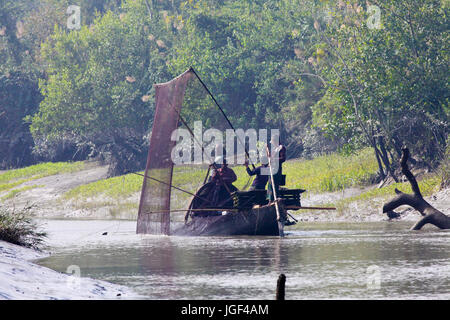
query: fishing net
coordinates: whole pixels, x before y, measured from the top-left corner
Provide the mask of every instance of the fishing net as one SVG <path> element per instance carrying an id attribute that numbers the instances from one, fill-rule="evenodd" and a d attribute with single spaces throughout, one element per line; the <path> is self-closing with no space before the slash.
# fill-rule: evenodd
<path id="1" fill-rule="evenodd" d="M 208 90 L 192 68 L 167 83 L 155 85 L 156 107 L 147 161 L 138 214 L 137 233 L 148 234 L 162 234 L 169 235 L 171 231 L 171 221 L 183 221 L 194 201 L 205 199 L 193 196 L 207 182 L 212 171 L 210 166 L 218 156 L 224 156 L 228 163 L 237 163 L 234 153 L 227 154 L 224 145 L 231 146 L 242 151 L 244 147 L 237 147 L 246 143 L 234 138 L 231 142 L 226 140 L 226 131 L 234 131 L 231 124 Z M 239 179 L 247 181 L 241 183 L 241 187 L 248 184 L 248 176 L 245 175 Z M 210 196 L 207 192 L 203 192 L 202 198 Z"/>
<path id="2" fill-rule="evenodd" d="M 171 138 L 172 132 L 178 127 L 179 117 L 179 113 L 181 109 L 186 86 L 192 74 L 188 71 L 169 82 L 155 85 L 155 96 L 156 106 L 152 132 L 150 139 L 150 143 L 143 185 L 141 193 L 138 216 L 137 233 L 148 234 L 170 234 L 170 204 L 173 163 L 171 159 L 171 152 L 176 143 Z"/>

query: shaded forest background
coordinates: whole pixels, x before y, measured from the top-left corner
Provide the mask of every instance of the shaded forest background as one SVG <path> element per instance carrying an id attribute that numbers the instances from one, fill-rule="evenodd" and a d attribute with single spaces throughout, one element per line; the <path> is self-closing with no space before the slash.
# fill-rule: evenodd
<path id="1" fill-rule="evenodd" d="M 370 145 L 378 163 L 380 181 L 391 175 L 395 181 L 401 172 L 397 166 L 403 145 L 410 147 L 414 164 L 432 170 L 449 157 L 449 45 L 448 0 L 331 1 L 295 0 L 266 1 L 252 0 L 164 0 L 22 0 L 16 1 L 0 0 L 0 169 L 16 168 L 42 161 L 64 161 L 96 158 L 110 164 L 110 176 L 144 168 L 154 113 L 154 83 L 165 82 L 192 66 L 209 86 L 236 128 L 280 128 L 291 157 L 310 157 L 336 151 L 350 154 Z M 74 14 L 66 10 L 71 4 L 80 6 L 80 30 L 68 29 Z"/>

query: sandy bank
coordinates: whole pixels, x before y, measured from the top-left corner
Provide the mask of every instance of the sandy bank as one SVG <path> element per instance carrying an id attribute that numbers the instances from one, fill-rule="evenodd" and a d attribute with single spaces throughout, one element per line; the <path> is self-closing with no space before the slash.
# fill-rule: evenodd
<path id="1" fill-rule="evenodd" d="M 126 199 L 111 199 L 102 194 L 88 199 L 83 199 L 85 203 L 81 206 L 73 199 L 68 200 L 64 198 L 65 192 L 82 185 L 101 180 L 106 178 L 108 167 L 94 162 L 87 162 L 83 170 L 76 172 L 59 174 L 38 179 L 22 184 L 18 188 L 30 185 L 38 185 L 39 187 L 28 190 L 24 190 L 11 199 L 4 201 L 5 205 L 18 208 L 32 206 L 31 211 L 37 218 L 101 219 L 124 219 L 135 220 L 137 216 L 137 205 L 139 201 L 140 192 L 136 192 Z M 338 222 L 378 222 L 387 220 L 387 216 L 380 211 L 386 200 L 396 195 L 392 194 L 384 197 L 374 198 L 362 201 L 354 201 L 337 211 L 312 211 L 302 210 L 291 213 L 300 221 Z M 331 203 L 338 203 L 345 199 L 356 196 L 376 187 L 375 185 L 362 188 L 353 187 L 338 192 L 316 193 L 308 191 L 302 195 L 302 206 L 327 206 Z M 425 198 L 434 206 L 445 213 L 450 212 L 450 189 L 445 189 Z M 400 219 L 408 221 L 416 221 L 421 215 L 410 207 L 401 208 L 403 213 Z M 9 191 L 0 192 L 0 197 Z"/>
<path id="2" fill-rule="evenodd" d="M 122 299 L 132 298 L 136 296 L 132 291 L 125 287 L 101 281 L 61 273 L 38 265 L 30 261 L 44 257 L 48 254 L 39 252 L 2 241 L 0 241 L 0 300 L 8 299 L 21 300 L 46 300 L 69 299 Z"/>
<path id="3" fill-rule="evenodd" d="M 343 211 L 342 210 L 334 211 L 313 211 L 301 210 L 294 212 L 290 212 L 297 218 L 302 221 L 335 222 L 377 222 L 389 220 L 386 215 L 382 213 L 382 209 L 384 202 L 396 196 L 393 194 L 385 197 L 377 197 L 362 201 L 356 201 L 349 203 L 347 208 Z M 336 202 L 343 199 L 360 194 L 369 189 L 359 189 L 353 188 L 340 192 L 321 194 L 315 194 L 307 196 L 302 201 L 302 206 L 324 205 L 331 202 Z M 425 197 L 425 200 L 439 210 L 445 213 L 450 212 L 450 188 L 448 188 L 437 192 L 431 196 Z M 401 206 L 396 211 L 402 214 L 398 220 L 414 222 L 422 218 L 419 212 L 408 206 Z"/>

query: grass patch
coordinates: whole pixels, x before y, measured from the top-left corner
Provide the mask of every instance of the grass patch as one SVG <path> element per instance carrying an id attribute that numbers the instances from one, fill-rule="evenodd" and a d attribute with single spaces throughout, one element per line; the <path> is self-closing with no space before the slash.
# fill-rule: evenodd
<path id="1" fill-rule="evenodd" d="M 353 186 L 369 185 L 377 174 L 378 168 L 373 152 L 369 147 L 359 151 L 356 155 L 346 156 L 338 154 L 333 154 L 321 156 L 311 160 L 296 160 L 286 162 L 283 167 L 283 173 L 287 175 L 286 187 L 291 188 L 301 188 L 316 192 L 331 192 L 338 191 Z"/>
<path id="2" fill-rule="evenodd" d="M 36 248 L 43 242 L 46 236 L 46 232 L 41 232 L 37 230 L 38 228 L 37 224 L 33 222 L 29 210 L 31 208 L 25 208 L 19 211 L 8 209 L 0 206 L 0 240 L 27 247 Z"/>
<path id="3" fill-rule="evenodd" d="M 370 149 L 364 149 L 357 155 L 347 157 L 342 155 L 334 154 L 319 157 L 312 160 L 296 160 L 286 162 L 283 167 L 284 174 L 287 174 L 287 188 L 305 188 L 309 190 L 318 192 L 331 191 L 337 191 L 353 185 L 360 185 L 369 182 L 377 172 L 377 164 Z M 143 177 L 133 174 L 128 174 L 123 176 L 115 177 L 95 182 L 77 187 L 69 191 L 65 195 L 65 199 L 87 198 L 102 195 L 113 198 L 126 198 L 141 190 L 143 181 Z M 173 185 L 194 193 L 203 180 L 206 174 L 206 168 L 197 168 L 175 167 L 173 175 Z M 238 177 L 234 185 L 240 189 L 247 184 L 249 177 L 246 172 L 244 166 L 234 166 L 233 169 Z"/>
<path id="4" fill-rule="evenodd" d="M 376 188 L 368 191 L 356 196 L 351 197 L 341 200 L 335 205 L 341 210 L 347 207 L 351 203 L 357 201 L 365 201 L 376 198 L 381 198 L 386 199 L 395 197 L 395 188 L 405 193 L 413 193 L 409 182 L 405 182 L 401 183 L 396 183 L 380 189 Z M 424 178 L 418 182 L 421 192 L 424 197 L 432 194 L 438 190 L 441 180 L 440 176 L 436 174 Z"/>
<path id="5" fill-rule="evenodd" d="M 101 195 L 113 198 L 126 198 L 141 190 L 143 182 L 143 177 L 135 174 L 127 174 L 127 175 L 115 177 L 98 181 L 77 187 L 65 193 L 64 198 L 67 199 L 75 199 L 95 197 Z M 195 169 L 175 168 L 173 175 L 173 185 L 190 192 L 195 192 L 203 180 L 206 174 L 206 170 L 201 168 Z M 248 176 L 244 168 L 240 167 L 232 168 L 238 176 L 238 180 L 233 184 L 239 188 L 244 186 L 248 180 Z M 140 172 L 140 174 L 144 174 L 144 172 Z"/>
<path id="6" fill-rule="evenodd" d="M 39 164 L 24 168 L 12 170 L 6 172 L 0 175 L 0 192 L 4 191 L 9 190 L 25 182 L 30 181 L 57 174 L 74 172 L 82 170 L 84 167 L 84 162 L 59 162 L 57 163 L 45 163 Z"/>
<path id="7" fill-rule="evenodd" d="M 13 198 L 18 194 L 21 192 L 29 190 L 36 188 L 39 188 L 44 186 L 42 185 L 29 185 L 31 186 L 26 186 L 21 188 L 15 189 L 11 191 L 6 195 L 1 198 L 1 200 L 7 200 Z"/>
<path id="8" fill-rule="evenodd" d="M 27 179 L 22 179 L 15 182 L 9 183 L 0 184 L 0 192 L 4 191 L 9 190 L 25 182 L 30 181 Z"/>
<path id="9" fill-rule="evenodd" d="M 344 156 L 336 154 L 326 155 L 310 160 L 295 160 L 286 162 L 283 167 L 284 172 L 287 176 L 287 188 L 302 188 L 317 192 L 332 191 L 337 191 L 350 186 L 368 183 L 377 173 L 377 165 L 371 149 L 364 149 L 356 155 L 350 156 Z M 142 187 L 143 177 L 133 174 L 126 175 L 98 181 L 77 187 L 65 193 L 62 201 L 73 200 L 76 207 L 86 209 L 90 208 L 98 202 L 113 202 L 111 210 L 116 211 L 117 208 L 125 208 L 131 211 L 137 211 L 138 200 L 129 198 L 138 194 Z M 173 185 L 190 192 L 195 193 L 203 181 L 208 170 L 203 167 L 175 167 L 173 175 Z M 192 196 L 172 188 L 171 209 L 183 209 Z M 241 189 L 250 181 L 244 166 L 233 166 L 238 179 L 234 184 L 237 188 Z M 103 198 L 96 200 L 97 196 Z"/>

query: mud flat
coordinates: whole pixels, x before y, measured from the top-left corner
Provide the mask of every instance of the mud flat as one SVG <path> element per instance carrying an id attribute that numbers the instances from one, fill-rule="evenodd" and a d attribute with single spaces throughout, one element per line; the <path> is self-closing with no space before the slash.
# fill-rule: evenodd
<path id="1" fill-rule="evenodd" d="M 136 297 L 136 294 L 126 287 L 88 278 L 76 277 L 77 276 L 57 272 L 48 268 L 40 266 L 31 261 L 48 256 L 49 254 L 18 246 L 0 240 L 0 300 L 49 300 L 70 299 L 85 300 L 92 299 L 96 300 L 111 299 L 130 299 Z"/>

